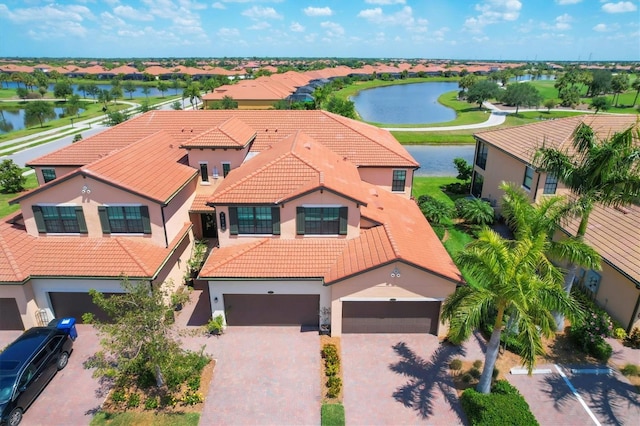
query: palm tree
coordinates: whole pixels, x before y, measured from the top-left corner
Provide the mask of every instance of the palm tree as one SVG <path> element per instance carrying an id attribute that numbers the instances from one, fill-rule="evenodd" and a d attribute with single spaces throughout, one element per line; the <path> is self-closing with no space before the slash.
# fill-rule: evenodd
<path id="1" fill-rule="evenodd" d="M 636 78 L 631 85 L 632 89 L 636 90 L 636 92 L 632 106 L 635 106 L 638 96 L 640 93 L 640 74 L 638 74 L 637 73 Z"/>
<path id="2" fill-rule="evenodd" d="M 536 357 L 544 353 L 541 336 L 552 337 L 556 326 L 551 311 L 560 311 L 575 320 L 582 315 L 577 303 L 561 289 L 562 274 L 543 254 L 548 244 L 547 235 L 543 232 L 533 235 L 521 236 L 516 240 L 507 240 L 488 228 L 479 231 L 479 237 L 456 256 L 456 263 L 465 273 L 474 278 L 474 284 L 460 287 L 444 301 L 442 319 L 449 322 L 449 340 L 456 344 L 465 341 L 473 331 L 489 318 L 493 318 L 493 330 L 486 348 L 484 367 L 476 391 L 487 394 L 490 390 L 491 380 L 499 348 L 501 335 L 506 319 L 517 332 L 515 338 L 520 344 L 520 357 L 531 375 Z"/>
<path id="3" fill-rule="evenodd" d="M 582 122 L 574 132 L 573 141 L 574 155 L 554 148 L 542 148 L 537 151 L 533 162 L 539 170 L 555 176 L 576 196 L 574 206 L 580 221 L 575 237 L 582 242 L 586 233 L 590 214 L 596 203 L 611 207 L 625 206 L 636 202 L 640 196 L 640 150 L 635 143 L 640 137 L 640 129 L 635 125 L 602 141 L 598 141 L 592 128 Z M 576 273 L 578 265 L 571 261 L 567 268 L 564 286 L 566 293 L 570 292 Z"/>

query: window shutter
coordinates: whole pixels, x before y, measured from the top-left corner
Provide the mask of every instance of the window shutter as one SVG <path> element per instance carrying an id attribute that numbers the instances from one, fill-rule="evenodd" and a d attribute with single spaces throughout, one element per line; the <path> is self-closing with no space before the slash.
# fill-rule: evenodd
<path id="1" fill-rule="evenodd" d="M 345 235 L 347 234 L 348 222 L 348 208 L 346 207 L 340 207 L 339 212 L 339 234 L 341 235 Z"/>
<path id="2" fill-rule="evenodd" d="M 305 211 L 304 207 L 297 207 L 296 210 L 296 216 L 297 234 L 300 235 L 304 235 L 305 233 Z"/>
<path id="3" fill-rule="evenodd" d="M 33 204 L 32 209 L 38 232 L 41 233 L 46 233 L 46 228 L 42 212 L 41 207 Z"/>
<path id="4" fill-rule="evenodd" d="M 110 234 L 111 232 L 110 226 L 107 213 L 107 207 L 103 206 L 98 206 L 98 212 L 101 224 L 103 234 Z"/>
<path id="5" fill-rule="evenodd" d="M 142 221 L 143 229 L 143 233 L 146 234 L 151 234 L 151 226 L 148 206 L 140 206 L 140 210 Z"/>
<path id="6" fill-rule="evenodd" d="M 230 235 L 238 235 L 238 225 L 237 208 L 235 207 L 229 207 L 229 229 Z"/>
<path id="7" fill-rule="evenodd" d="M 272 223 L 272 231 L 273 235 L 280 235 L 280 208 L 278 207 L 272 207 L 271 209 Z"/>
<path id="8" fill-rule="evenodd" d="M 83 211 L 83 207 L 81 206 L 76 206 L 75 208 L 75 212 L 78 225 L 79 231 L 82 234 L 87 234 L 88 232 L 85 217 Z"/>

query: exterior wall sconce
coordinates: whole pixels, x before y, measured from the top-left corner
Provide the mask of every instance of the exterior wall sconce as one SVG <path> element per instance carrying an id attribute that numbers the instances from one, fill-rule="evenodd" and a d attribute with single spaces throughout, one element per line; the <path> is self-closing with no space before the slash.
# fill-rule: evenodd
<path id="1" fill-rule="evenodd" d="M 220 212 L 219 216 L 220 222 L 220 228 L 222 231 L 226 231 L 226 216 L 224 212 Z"/>
<path id="2" fill-rule="evenodd" d="M 87 195 L 91 193 L 91 191 L 87 185 L 83 185 L 83 186 L 81 190 L 82 195 L 83 194 L 87 194 Z"/>
<path id="3" fill-rule="evenodd" d="M 393 271 L 391 273 L 391 277 L 394 278 L 399 278 L 401 275 L 399 270 L 396 266 Z"/>
<path id="4" fill-rule="evenodd" d="M 270 294 L 274 294 L 274 291 L 270 290 L 266 293 Z"/>
<path id="5" fill-rule="evenodd" d="M 214 298 L 214 303 L 218 303 L 218 299 L 219 300 L 217 296 L 215 297 Z"/>

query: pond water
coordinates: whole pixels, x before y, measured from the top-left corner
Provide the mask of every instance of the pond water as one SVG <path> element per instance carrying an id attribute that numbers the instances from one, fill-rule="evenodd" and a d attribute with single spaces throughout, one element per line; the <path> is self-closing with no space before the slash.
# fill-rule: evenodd
<path id="1" fill-rule="evenodd" d="M 516 79 L 516 77 L 513 77 L 508 81 L 513 82 L 517 81 L 548 80 L 554 80 L 556 76 L 552 75 L 544 74 L 534 79 L 534 76 L 530 74 L 523 74 L 525 75 L 521 76 Z"/>
<path id="2" fill-rule="evenodd" d="M 120 99 L 128 100 L 131 96 L 136 97 L 145 97 L 145 95 L 142 91 L 142 89 L 139 85 L 131 95 L 123 90 L 123 97 Z M 18 83 L 13 81 L 9 82 L 3 82 L 2 87 L 14 90 L 18 88 Z M 153 97 L 159 97 L 163 95 L 157 88 L 149 86 L 150 91 L 148 96 Z M 109 90 L 112 88 L 112 84 L 95 84 L 101 90 Z M 82 97 L 85 97 L 83 93 L 77 90 L 79 84 L 71 84 L 74 93 Z M 176 89 L 170 88 L 164 93 L 164 96 L 176 96 Z M 49 84 L 48 88 L 49 94 L 52 94 L 54 89 L 54 84 Z M 178 87 L 177 94 L 181 94 L 183 89 Z M 166 83 L 170 86 L 171 82 L 170 81 Z M 87 93 L 87 98 L 92 98 Z M 20 87 L 24 87 L 24 85 L 20 83 Z M 37 92 L 37 88 L 33 89 Z"/>
<path id="3" fill-rule="evenodd" d="M 0 134 L 23 129 L 27 127 L 37 127 L 41 125 L 37 118 L 33 119 L 27 119 L 25 116 L 25 109 L 21 108 L 7 108 L 0 107 Z M 65 117 L 65 108 L 59 107 L 54 107 L 54 112 L 48 116 L 42 121 L 45 122 Z M 82 108 L 78 110 L 78 115 L 85 110 Z"/>
<path id="4" fill-rule="evenodd" d="M 457 117 L 455 111 L 438 103 L 438 98 L 444 93 L 458 90 L 458 82 L 427 82 L 425 83 L 403 84 L 364 90 L 351 98 L 355 105 L 356 110 L 363 120 L 371 122 L 394 124 L 423 124 L 444 122 L 453 120 Z"/>
<path id="5" fill-rule="evenodd" d="M 453 163 L 453 158 L 460 157 L 466 160 L 469 164 L 473 164 L 475 145 L 404 145 L 407 150 L 420 164 L 421 168 L 415 171 L 414 176 L 457 176 L 457 171 Z"/>

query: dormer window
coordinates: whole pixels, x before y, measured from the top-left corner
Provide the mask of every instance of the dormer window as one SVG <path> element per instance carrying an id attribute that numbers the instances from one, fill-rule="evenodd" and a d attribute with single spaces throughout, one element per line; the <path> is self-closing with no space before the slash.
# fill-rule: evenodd
<path id="1" fill-rule="evenodd" d="M 42 175 L 44 183 L 46 183 L 56 179 L 56 176 L 55 169 L 51 168 L 43 168 L 41 172 L 42 172 Z"/>

